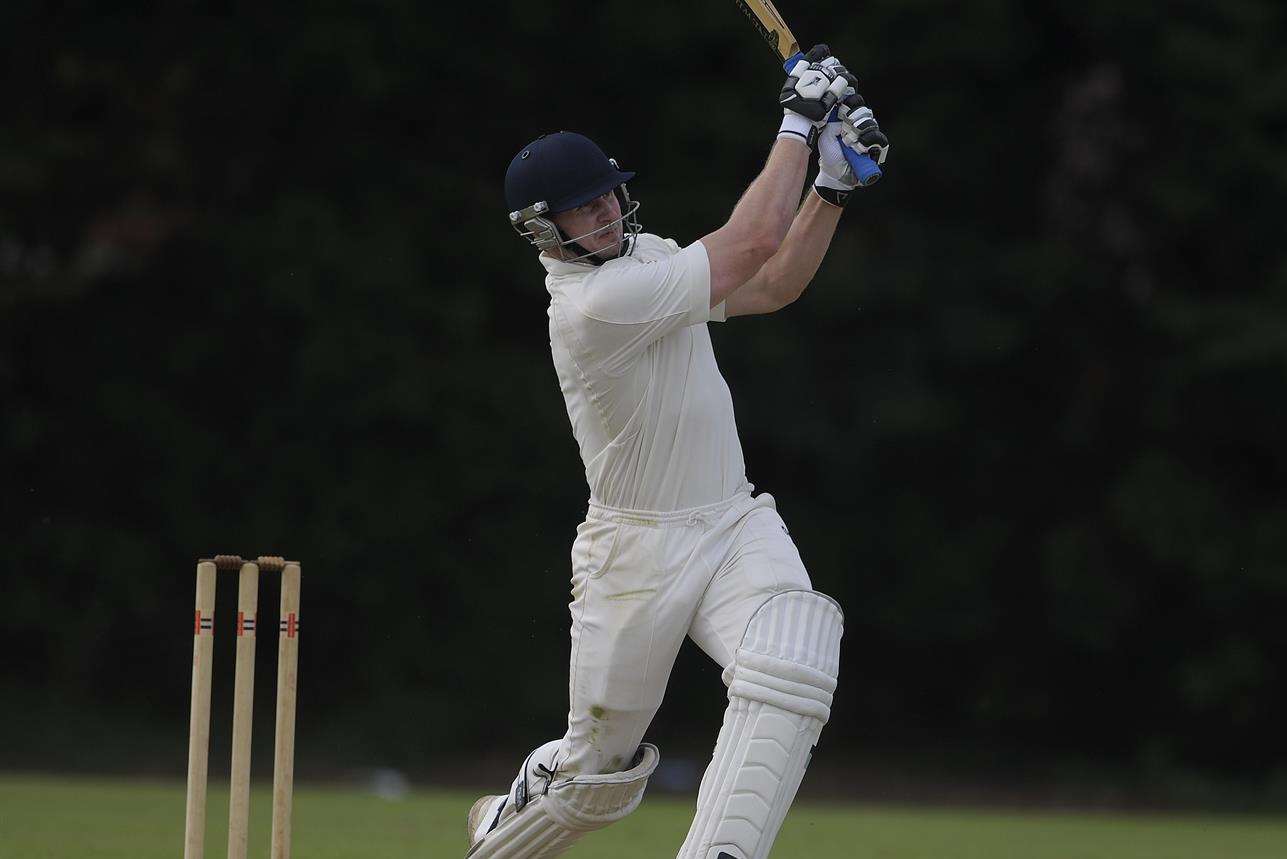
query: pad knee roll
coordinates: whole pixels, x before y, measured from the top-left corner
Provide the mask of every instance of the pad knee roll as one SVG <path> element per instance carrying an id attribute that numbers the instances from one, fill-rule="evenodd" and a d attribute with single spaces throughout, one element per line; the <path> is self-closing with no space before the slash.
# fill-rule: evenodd
<path id="1" fill-rule="evenodd" d="M 752 617 L 732 663 L 724 672 L 729 697 L 762 702 L 799 715 L 818 719 L 824 724 L 829 720 L 832 697 L 837 684 L 839 665 L 839 646 L 843 630 L 843 614 L 835 600 L 817 592 L 797 590 L 776 594 L 764 603 Z"/>

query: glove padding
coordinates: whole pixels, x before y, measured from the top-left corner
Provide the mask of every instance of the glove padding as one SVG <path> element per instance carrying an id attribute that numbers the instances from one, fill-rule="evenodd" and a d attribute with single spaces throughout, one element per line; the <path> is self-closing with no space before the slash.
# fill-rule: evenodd
<path id="1" fill-rule="evenodd" d="M 821 127 L 850 84 L 850 74 L 836 57 L 831 56 L 827 44 L 814 45 L 792 69 L 781 90 L 779 101 L 785 111 L 803 116 L 815 127 Z"/>
<path id="2" fill-rule="evenodd" d="M 884 165 L 890 146 L 889 141 L 878 125 L 870 108 L 866 106 L 860 94 L 855 93 L 845 97 L 837 111 L 841 126 L 841 138 L 845 144 L 861 154 L 868 155 L 879 165 Z"/>

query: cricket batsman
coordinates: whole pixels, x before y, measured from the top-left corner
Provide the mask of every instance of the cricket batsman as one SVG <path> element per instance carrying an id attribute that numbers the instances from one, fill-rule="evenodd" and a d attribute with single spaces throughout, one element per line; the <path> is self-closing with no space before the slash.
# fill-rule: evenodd
<path id="1" fill-rule="evenodd" d="M 480 797 L 468 814 L 469 859 L 529 859 L 559 856 L 584 834 L 620 820 L 637 807 L 660 753 L 642 739 L 663 699 L 674 660 L 686 635 L 722 667 L 729 702 L 679 859 L 766 859 L 828 717 L 838 674 L 843 615 L 835 601 L 816 591 L 769 493 L 754 494 L 746 474 L 730 392 L 717 366 L 707 325 L 741 315 L 775 313 L 798 298 L 817 271 L 857 180 L 842 153 L 840 141 L 883 163 L 890 146 L 843 65 L 819 44 L 794 66 L 779 95 L 783 118 L 767 162 L 721 227 L 686 246 L 642 231 L 626 183 L 633 177 L 586 137 L 568 132 L 544 135 L 521 149 L 506 171 L 505 193 L 512 226 L 539 251 L 549 295 L 548 324 L 552 358 L 589 484 L 589 507 L 572 546 L 569 712 L 565 734 L 530 751 L 506 794 Z M 799 202 L 813 146 L 817 146 L 818 174 L 802 206 Z"/>

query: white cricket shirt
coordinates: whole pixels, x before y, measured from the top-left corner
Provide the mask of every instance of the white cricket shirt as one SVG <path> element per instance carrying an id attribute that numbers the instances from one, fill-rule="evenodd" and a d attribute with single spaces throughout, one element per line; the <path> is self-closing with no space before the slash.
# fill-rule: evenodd
<path id="1" fill-rule="evenodd" d="M 593 268 L 541 256 L 551 300 L 548 312 L 551 351 L 570 421 L 584 463 L 591 501 L 611 507 L 651 511 L 675 511 L 726 500 L 748 484 L 729 388 L 718 370 L 706 322 L 724 320 L 724 304 L 710 309 L 710 271 L 706 248 L 698 241 L 682 249 L 673 241 L 645 233 L 638 236 L 634 253 Z"/>

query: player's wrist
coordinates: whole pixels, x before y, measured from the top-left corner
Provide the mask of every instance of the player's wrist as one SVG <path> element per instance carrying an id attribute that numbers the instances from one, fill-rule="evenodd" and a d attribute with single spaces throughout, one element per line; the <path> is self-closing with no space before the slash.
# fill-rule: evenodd
<path id="1" fill-rule="evenodd" d="M 778 139 L 784 138 L 799 140 L 812 148 L 817 135 L 817 128 L 808 118 L 788 110 L 784 112 L 783 118 L 777 135 Z"/>
<path id="2" fill-rule="evenodd" d="M 814 180 L 814 186 L 827 189 L 847 192 L 855 190 L 857 186 L 856 182 L 847 181 L 848 176 L 843 178 L 834 176 L 820 168 Z"/>
<path id="3" fill-rule="evenodd" d="M 834 207 L 843 209 L 852 195 L 854 189 L 845 187 L 839 183 L 832 185 L 815 181 L 813 188 L 814 193 L 824 202 Z"/>

